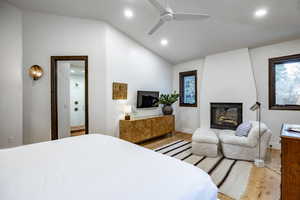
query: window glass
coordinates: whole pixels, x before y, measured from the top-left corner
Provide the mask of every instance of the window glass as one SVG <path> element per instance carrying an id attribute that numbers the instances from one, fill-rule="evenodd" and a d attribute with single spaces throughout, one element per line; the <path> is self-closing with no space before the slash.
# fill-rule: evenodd
<path id="1" fill-rule="evenodd" d="M 300 105 L 300 61 L 296 62 L 293 62 L 276 64 L 275 67 L 275 103 L 278 105 Z"/>

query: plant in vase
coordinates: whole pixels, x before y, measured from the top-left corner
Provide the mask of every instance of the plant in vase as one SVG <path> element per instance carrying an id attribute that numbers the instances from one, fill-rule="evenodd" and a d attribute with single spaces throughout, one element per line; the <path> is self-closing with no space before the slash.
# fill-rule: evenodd
<path id="1" fill-rule="evenodd" d="M 162 110 L 163 114 L 166 115 L 171 115 L 173 112 L 172 104 L 176 102 L 177 100 L 178 102 L 179 94 L 175 92 L 171 94 L 161 94 L 160 98 L 159 99 L 159 104 L 162 104 L 163 105 Z"/>

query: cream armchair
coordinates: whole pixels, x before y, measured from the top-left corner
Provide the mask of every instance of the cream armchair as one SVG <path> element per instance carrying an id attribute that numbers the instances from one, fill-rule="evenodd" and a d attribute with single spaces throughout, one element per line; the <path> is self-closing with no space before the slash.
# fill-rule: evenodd
<path id="1" fill-rule="evenodd" d="M 248 135 L 248 137 L 240 137 L 235 135 L 235 131 L 227 130 L 222 131 L 219 135 L 219 137 L 221 144 L 223 153 L 225 157 L 234 159 L 254 161 L 254 159 L 258 158 L 259 150 L 259 130 L 258 125 L 259 123 L 255 121 L 251 121 L 252 125 L 252 127 Z M 261 123 L 261 159 L 264 159 L 266 155 L 267 149 L 270 141 L 271 135 L 271 131 L 267 127 L 265 124 Z"/>

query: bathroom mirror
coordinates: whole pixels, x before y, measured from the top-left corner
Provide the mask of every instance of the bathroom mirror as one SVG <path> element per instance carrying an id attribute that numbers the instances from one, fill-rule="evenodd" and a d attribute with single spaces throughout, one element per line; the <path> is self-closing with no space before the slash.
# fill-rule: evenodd
<path id="1" fill-rule="evenodd" d="M 81 135 L 88 134 L 88 56 L 52 56 L 51 59 L 51 120 L 52 118 L 51 136 L 52 140 L 60 139 L 62 138 Z"/>

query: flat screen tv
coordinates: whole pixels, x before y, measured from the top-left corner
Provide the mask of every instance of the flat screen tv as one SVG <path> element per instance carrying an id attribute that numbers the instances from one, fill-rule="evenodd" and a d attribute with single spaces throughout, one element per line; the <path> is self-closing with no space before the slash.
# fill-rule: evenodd
<path id="1" fill-rule="evenodd" d="M 145 108 L 158 107 L 159 96 L 159 92 L 153 91 L 138 91 L 137 94 L 137 108 Z"/>

